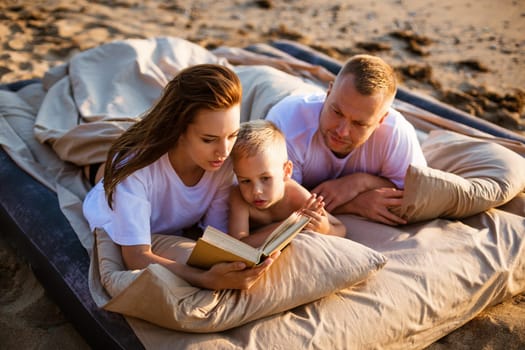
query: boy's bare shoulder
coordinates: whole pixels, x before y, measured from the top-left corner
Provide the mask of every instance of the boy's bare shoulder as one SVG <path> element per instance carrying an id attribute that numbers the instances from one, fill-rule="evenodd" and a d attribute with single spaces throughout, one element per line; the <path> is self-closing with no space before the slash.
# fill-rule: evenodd
<path id="1" fill-rule="evenodd" d="M 230 205 L 240 205 L 245 202 L 242 196 L 239 188 L 238 185 L 232 185 L 230 192 L 229 199 Z"/>

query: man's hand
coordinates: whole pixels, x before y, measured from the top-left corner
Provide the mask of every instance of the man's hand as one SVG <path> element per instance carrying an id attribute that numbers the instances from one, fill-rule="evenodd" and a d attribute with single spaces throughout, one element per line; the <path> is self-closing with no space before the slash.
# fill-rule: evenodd
<path id="1" fill-rule="evenodd" d="M 316 194 L 320 197 L 322 197 L 325 205 L 325 209 L 329 212 L 331 212 L 336 208 L 351 200 L 356 197 L 360 193 L 356 190 L 356 186 L 352 185 L 349 177 L 344 177 L 346 178 L 341 178 L 332 180 L 328 180 L 315 187 L 312 191 L 312 193 Z"/>
<path id="2" fill-rule="evenodd" d="M 354 173 L 332 180 L 328 180 L 322 183 L 313 189 L 312 192 L 324 198 L 325 206 L 326 210 L 331 213 L 344 213 L 339 211 L 334 212 L 335 209 L 353 200 L 360 194 L 375 189 L 395 187 L 393 183 L 387 179 L 367 173 Z"/>
<path id="3" fill-rule="evenodd" d="M 402 204 L 403 191 L 393 188 L 378 188 L 361 193 L 350 202 L 335 209 L 334 213 L 340 214 L 347 213 L 353 213 L 372 220 L 378 222 L 393 226 L 406 223 L 406 221 L 389 210 Z"/>

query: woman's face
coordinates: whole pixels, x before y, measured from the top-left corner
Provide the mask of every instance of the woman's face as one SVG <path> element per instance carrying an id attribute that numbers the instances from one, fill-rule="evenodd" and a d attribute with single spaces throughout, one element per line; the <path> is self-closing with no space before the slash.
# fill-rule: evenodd
<path id="1" fill-rule="evenodd" d="M 193 123 L 189 125 L 186 132 L 182 135 L 178 146 L 184 147 L 190 162 L 207 171 L 216 171 L 221 167 L 229 155 L 237 137 L 240 123 L 240 105 L 236 105 L 228 109 L 220 110 L 211 110 L 203 109 L 198 111 Z"/>

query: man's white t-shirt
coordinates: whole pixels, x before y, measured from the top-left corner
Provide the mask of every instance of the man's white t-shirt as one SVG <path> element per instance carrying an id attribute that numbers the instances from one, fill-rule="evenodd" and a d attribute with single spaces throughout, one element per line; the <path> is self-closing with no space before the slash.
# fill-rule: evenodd
<path id="1" fill-rule="evenodd" d="M 98 183 L 87 195 L 83 203 L 83 212 L 92 230 L 102 227 L 116 244 L 127 245 L 151 244 L 151 234 L 167 234 L 180 235 L 183 229 L 198 223 L 203 227 L 210 225 L 226 232 L 227 228 L 228 208 L 228 197 L 233 178 L 233 173 L 230 161 L 226 162 L 220 169 L 214 172 L 206 171 L 198 183 L 190 187 L 185 185 L 174 170 L 166 153 L 155 162 L 133 173 L 116 186 L 113 199 L 113 210 L 109 209 L 103 186 L 103 180 Z"/>
<path id="2" fill-rule="evenodd" d="M 386 178 L 392 182 L 399 188 L 404 188 L 404 180 L 406 171 L 410 164 L 427 165 L 423 154 L 414 127 L 397 111 L 391 108 L 384 122 L 373 132 L 368 140 L 362 145 L 343 158 L 336 157 L 325 144 L 319 131 L 319 116 L 327 94 L 315 94 L 313 95 L 294 95 L 286 97 L 270 109 L 266 118 L 276 124 L 286 136 L 289 157 L 294 166 L 292 177 L 306 188 L 310 189 L 327 180 L 358 172 L 362 172 Z"/>

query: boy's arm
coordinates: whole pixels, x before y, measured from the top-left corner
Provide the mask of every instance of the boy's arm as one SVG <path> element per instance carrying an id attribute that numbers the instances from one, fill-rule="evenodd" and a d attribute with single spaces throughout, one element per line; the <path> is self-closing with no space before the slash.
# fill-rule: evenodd
<path id="1" fill-rule="evenodd" d="M 264 243 L 266 239 L 283 221 L 278 221 L 280 222 L 275 222 L 264 226 L 258 229 L 253 232 L 248 236 L 242 239 L 242 241 L 254 247 L 260 247 Z"/>
<path id="2" fill-rule="evenodd" d="M 347 231 L 345 226 L 338 218 L 333 215 L 329 213 L 327 213 L 328 220 L 330 224 L 330 230 L 329 234 L 341 237 L 345 237 Z"/>
<path id="3" fill-rule="evenodd" d="M 229 235 L 241 240 L 249 235 L 249 209 L 247 205 L 243 199 L 240 193 L 238 186 L 233 186 L 230 193 L 229 204 L 229 221 L 228 225 L 229 229 L 228 231 Z"/>
<path id="4" fill-rule="evenodd" d="M 319 197 L 315 194 L 310 194 L 300 211 L 311 218 L 311 220 L 305 227 L 306 229 L 318 232 L 324 234 L 335 235 L 343 238 L 346 234 L 346 227 L 337 218 L 326 211 L 323 197 L 319 196 Z"/>
<path id="5" fill-rule="evenodd" d="M 342 237 L 346 237 L 346 228 L 341 221 L 321 207 L 317 209 L 305 208 L 302 212 L 310 217 L 311 221 L 307 224 L 305 228 L 316 232 L 324 234 L 337 236 Z"/>
<path id="6" fill-rule="evenodd" d="M 256 248 L 261 246 L 264 242 L 266 238 L 281 222 L 268 225 L 254 232 L 250 232 L 250 207 L 243 199 L 237 186 L 233 186 L 230 196 L 229 224 L 229 234 L 234 237 Z"/>

